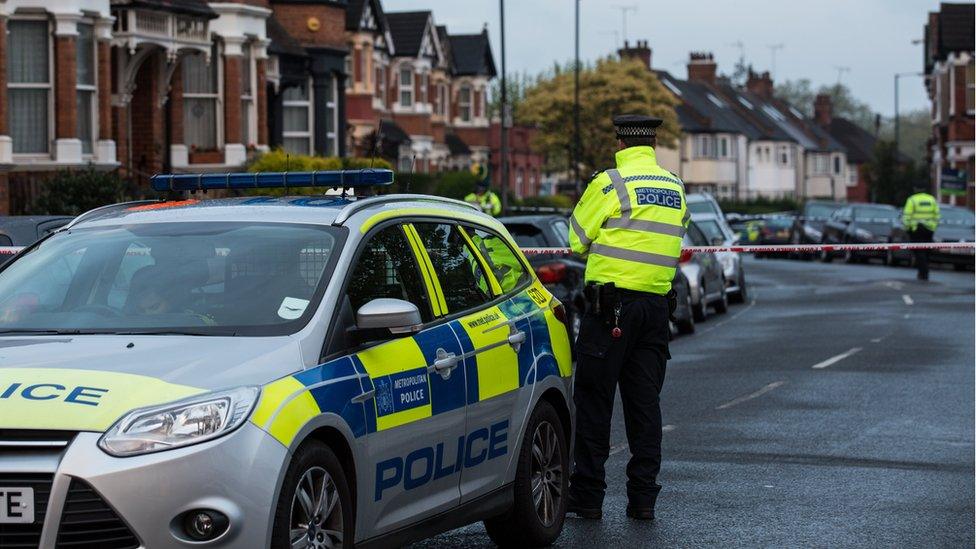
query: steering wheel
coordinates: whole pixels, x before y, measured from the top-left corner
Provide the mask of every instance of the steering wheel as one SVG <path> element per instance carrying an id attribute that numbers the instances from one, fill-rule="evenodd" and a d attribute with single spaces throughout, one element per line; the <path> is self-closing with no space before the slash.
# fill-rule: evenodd
<path id="1" fill-rule="evenodd" d="M 75 308 L 72 312 L 83 313 L 91 313 L 110 318 L 118 318 L 122 317 L 122 313 L 119 311 L 109 306 L 98 304 L 89 304 L 91 305 L 86 305 Z"/>

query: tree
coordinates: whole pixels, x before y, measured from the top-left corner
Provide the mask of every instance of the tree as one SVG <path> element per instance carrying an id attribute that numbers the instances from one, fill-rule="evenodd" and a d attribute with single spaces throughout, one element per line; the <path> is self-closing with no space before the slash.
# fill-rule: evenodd
<path id="1" fill-rule="evenodd" d="M 580 72 L 580 111 L 581 143 L 580 159 L 582 174 L 612 166 L 616 144 L 612 118 L 614 114 L 641 113 L 661 118 L 665 121 L 658 131 L 658 144 L 665 146 L 674 146 L 680 131 L 674 108 L 676 101 L 652 73 L 637 59 L 618 59 L 601 59 L 593 66 L 583 67 Z M 526 92 L 519 112 L 523 119 L 539 128 L 534 144 L 537 149 L 548 156 L 551 164 L 557 162 L 566 168 L 571 168 L 573 140 L 574 73 L 571 68 L 557 68 L 550 73 L 540 76 Z"/>
<path id="2" fill-rule="evenodd" d="M 815 91 L 809 79 L 801 79 L 794 81 L 786 81 L 776 86 L 774 93 L 776 97 L 794 106 L 808 118 L 813 117 L 813 112 L 816 95 L 825 94 L 831 97 L 833 108 L 833 115 L 848 119 L 871 133 L 875 133 L 876 116 L 868 104 L 856 99 L 848 87 L 840 83 L 833 85 L 823 85 Z"/>
<path id="3" fill-rule="evenodd" d="M 928 175 L 924 166 L 908 162 L 896 154 L 894 142 L 885 140 L 878 140 L 872 158 L 867 166 L 871 201 L 901 206 L 912 193 L 915 186 L 920 183 L 924 184 Z"/>
<path id="4" fill-rule="evenodd" d="M 126 193 L 126 185 L 116 172 L 105 172 L 89 167 L 82 170 L 63 170 L 44 182 L 40 193 L 35 202 L 33 210 L 38 214 L 49 215 L 78 215 L 95 208 L 128 200 Z"/>
<path id="5" fill-rule="evenodd" d="M 917 109 L 900 115 L 899 140 L 899 149 L 901 153 L 916 163 L 922 162 L 925 160 L 928 143 L 932 130 L 931 115 L 927 108 Z M 894 122 L 892 117 L 884 120 L 880 134 L 883 139 L 894 141 Z"/>

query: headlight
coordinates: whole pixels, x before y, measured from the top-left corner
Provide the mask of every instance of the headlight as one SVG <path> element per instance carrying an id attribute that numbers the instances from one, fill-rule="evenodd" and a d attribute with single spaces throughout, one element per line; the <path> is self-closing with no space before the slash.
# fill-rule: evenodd
<path id="1" fill-rule="evenodd" d="M 822 233 L 815 228 L 811 226 L 807 225 L 803 225 L 803 230 L 807 237 L 812 240 L 816 242 L 820 242 L 822 238 Z"/>
<path id="2" fill-rule="evenodd" d="M 869 240 L 874 238 L 874 234 L 866 230 L 858 228 L 854 230 L 854 233 L 857 238 L 864 240 Z"/>
<path id="3" fill-rule="evenodd" d="M 158 406 L 133 410 L 121 418 L 99 439 L 99 447 L 108 454 L 118 457 L 126 457 L 178 448 L 206 441 L 228 434 L 246 421 L 260 394 L 260 389 L 256 387 L 243 387 L 226 391 L 200 395 L 180 401 Z"/>

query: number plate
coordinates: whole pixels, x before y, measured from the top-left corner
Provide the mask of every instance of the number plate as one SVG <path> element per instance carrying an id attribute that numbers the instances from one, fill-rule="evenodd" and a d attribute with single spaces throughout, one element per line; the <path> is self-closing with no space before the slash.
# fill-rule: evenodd
<path id="1" fill-rule="evenodd" d="M 0 524 L 19 524 L 33 523 L 35 520 L 34 503 L 34 492 L 32 488 L 28 488 L 0 487 Z"/>

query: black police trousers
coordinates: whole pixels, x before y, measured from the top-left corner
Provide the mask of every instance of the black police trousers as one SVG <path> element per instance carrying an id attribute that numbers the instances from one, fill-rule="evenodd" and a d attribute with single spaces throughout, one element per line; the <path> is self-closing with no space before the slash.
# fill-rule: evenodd
<path id="1" fill-rule="evenodd" d="M 627 469 L 627 493 L 630 506 L 653 509 L 660 487 L 656 478 L 660 470 L 661 456 L 662 420 L 659 397 L 664 380 L 668 353 L 669 328 L 667 299 L 663 296 L 621 291 L 620 338 L 612 338 L 612 323 L 591 313 L 584 314 L 577 343 L 577 364 L 574 393 L 577 416 L 575 439 L 575 465 L 571 480 L 570 493 L 575 505 L 586 508 L 601 508 L 605 492 L 605 464 L 609 456 L 611 418 L 616 390 L 620 386 L 626 432 L 631 456 Z"/>
<path id="2" fill-rule="evenodd" d="M 915 260 L 918 278 L 922 280 L 927 280 L 929 276 L 929 250 L 920 249 L 914 251 Z M 915 230 L 911 231 L 909 234 L 911 242 L 918 243 L 932 242 L 934 233 L 928 228 L 922 225 L 918 225 Z"/>

